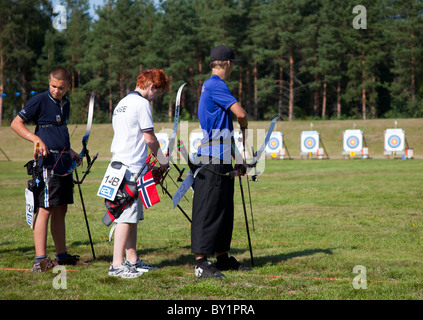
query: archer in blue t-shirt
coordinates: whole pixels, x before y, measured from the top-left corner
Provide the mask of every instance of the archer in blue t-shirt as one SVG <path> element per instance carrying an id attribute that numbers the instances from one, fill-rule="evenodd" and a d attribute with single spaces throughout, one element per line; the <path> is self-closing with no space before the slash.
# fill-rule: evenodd
<path id="1" fill-rule="evenodd" d="M 231 162 L 231 138 L 233 135 L 233 124 L 231 106 L 238 102 L 236 98 L 231 93 L 225 81 L 214 73 L 203 85 L 198 110 L 198 116 L 203 132 L 202 146 L 199 149 L 198 156 L 209 156 L 214 159 L 222 159 L 226 162 Z"/>
<path id="2" fill-rule="evenodd" d="M 218 46 L 212 50 L 210 57 L 210 67 L 213 75 L 203 84 L 198 110 L 198 115 L 203 133 L 202 144 L 199 149 L 196 162 L 199 166 L 194 183 L 194 193 L 191 230 L 191 251 L 195 256 L 195 275 L 199 278 L 205 278 L 209 277 L 221 279 L 225 277 L 221 271 L 228 270 L 239 270 L 246 271 L 251 269 L 242 265 L 233 256 L 229 257 L 229 253 L 233 230 L 234 210 L 233 196 L 234 192 L 234 178 L 224 174 L 233 170 L 231 159 L 232 150 L 233 124 L 232 114 L 236 115 L 245 142 L 245 131 L 248 125 L 248 115 L 231 93 L 225 81 L 231 75 L 233 68 L 234 54 L 231 48 L 224 46 Z M 215 264 L 206 258 L 214 254 L 217 260 Z"/>

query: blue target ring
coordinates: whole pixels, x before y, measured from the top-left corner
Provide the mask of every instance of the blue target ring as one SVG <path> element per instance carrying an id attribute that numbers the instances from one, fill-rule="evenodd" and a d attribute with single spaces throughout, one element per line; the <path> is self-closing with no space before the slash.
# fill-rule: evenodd
<path id="1" fill-rule="evenodd" d="M 203 140 L 198 138 L 193 141 L 192 145 L 194 149 L 194 150 L 198 150 L 198 149 L 201 144 L 201 140 Z"/>
<path id="2" fill-rule="evenodd" d="M 280 144 L 279 140 L 276 138 L 271 138 L 268 143 L 269 148 L 272 150 L 277 150 L 279 148 Z"/>
<path id="3" fill-rule="evenodd" d="M 307 137 L 304 141 L 304 145 L 306 149 L 311 149 L 315 148 L 316 144 L 316 142 L 315 138 L 311 137 Z"/>
<path id="4" fill-rule="evenodd" d="M 167 149 L 167 141 L 163 139 L 158 139 L 158 141 L 160 145 L 160 147 L 162 150 L 163 151 Z"/>
<path id="5" fill-rule="evenodd" d="M 358 138 L 354 136 L 349 136 L 351 137 L 348 137 L 346 142 L 348 147 L 352 149 L 357 148 L 359 144 L 359 140 Z"/>
<path id="6" fill-rule="evenodd" d="M 395 148 L 399 147 L 401 143 L 401 139 L 400 137 L 396 135 L 393 135 L 388 138 L 388 143 L 391 148 Z"/>

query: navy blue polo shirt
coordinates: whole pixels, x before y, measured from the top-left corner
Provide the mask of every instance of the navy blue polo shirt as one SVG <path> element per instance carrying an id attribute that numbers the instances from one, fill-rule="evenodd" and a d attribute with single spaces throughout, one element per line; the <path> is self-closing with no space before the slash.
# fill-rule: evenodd
<path id="1" fill-rule="evenodd" d="M 69 153 L 70 145 L 70 139 L 67 124 L 69 118 L 70 108 L 70 103 L 67 97 L 63 97 L 62 101 L 57 100 L 52 97 L 48 90 L 31 98 L 22 110 L 17 114 L 27 123 L 33 121 L 36 125 L 35 133 L 46 145 L 50 152 L 48 157 L 40 160 L 39 164 L 48 169 L 52 169 L 54 166 L 54 171 L 59 174 L 63 174 L 67 172 L 72 163 Z"/>
<path id="2" fill-rule="evenodd" d="M 233 135 L 233 125 L 232 114 L 230 107 L 237 102 L 236 98 L 232 95 L 226 83 L 221 78 L 216 75 L 212 75 L 209 79 L 204 82 L 198 108 L 198 116 L 203 133 L 202 144 L 207 144 L 208 146 L 199 148 L 198 155 L 210 156 L 214 158 L 223 159 L 226 161 L 231 161 L 231 138 Z"/>

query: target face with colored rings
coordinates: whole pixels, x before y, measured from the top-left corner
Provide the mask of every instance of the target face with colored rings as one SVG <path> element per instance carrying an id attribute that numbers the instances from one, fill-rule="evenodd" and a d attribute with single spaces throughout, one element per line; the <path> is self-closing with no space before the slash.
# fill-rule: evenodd
<path id="1" fill-rule="evenodd" d="M 315 138 L 311 137 L 308 137 L 304 140 L 304 144 L 305 148 L 310 149 L 311 149 L 315 148 L 316 144 L 316 142 Z"/>
<path id="2" fill-rule="evenodd" d="M 201 144 L 201 139 L 198 138 L 194 140 L 192 144 L 192 145 L 195 150 L 199 150 L 198 149 Z"/>
<path id="3" fill-rule="evenodd" d="M 163 151 L 167 146 L 167 141 L 166 141 L 162 139 L 158 139 L 159 145 L 160 143 L 160 147 Z"/>
<path id="4" fill-rule="evenodd" d="M 276 138 L 271 138 L 268 143 L 269 148 L 273 150 L 274 150 L 278 149 L 280 145 L 280 141 Z"/>
<path id="5" fill-rule="evenodd" d="M 395 148 L 399 147 L 401 143 L 401 139 L 400 137 L 396 135 L 393 135 L 388 138 L 388 143 L 391 148 Z"/>
<path id="6" fill-rule="evenodd" d="M 352 149 L 357 148 L 359 144 L 359 140 L 358 138 L 354 136 L 350 136 L 349 138 L 348 136 L 346 143 L 348 147 Z"/>

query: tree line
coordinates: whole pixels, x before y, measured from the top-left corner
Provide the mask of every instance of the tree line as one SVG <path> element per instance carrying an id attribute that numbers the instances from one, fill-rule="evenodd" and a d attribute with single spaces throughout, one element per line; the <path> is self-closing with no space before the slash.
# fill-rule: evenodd
<path id="1" fill-rule="evenodd" d="M 168 121 L 172 119 L 176 91 L 182 83 L 187 82 L 182 99 L 181 119 L 197 119 L 197 107 L 202 84 L 210 75 L 208 63 L 210 51 L 216 45 L 224 44 L 232 47 L 242 62 L 237 63 L 228 85 L 253 120 L 266 120 L 278 114 L 290 120 L 311 118 L 320 119 L 365 119 L 387 117 L 421 117 L 423 113 L 423 70 L 421 62 L 423 57 L 423 0 L 417 0 L 253 0 L 105 0 L 104 5 L 96 8 L 96 20 L 89 16 L 89 0 L 71 0 L 61 1 L 65 11 L 57 14 L 49 0 L 0 0 L 0 100 L 0 119 L 7 124 L 34 93 L 48 89 L 47 73 L 56 66 L 66 66 L 72 72 L 72 84 L 69 94 L 72 103 L 71 122 L 78 122 L 92 92 L 96 92 L 95 122 L 109 122 L 114 107 L 121 98 L 134 89 L 138 72 L 152 67 L 164 69 L 170 80 L 170 91 L 153 103 L 153 110 L 156 121 Z"/>

